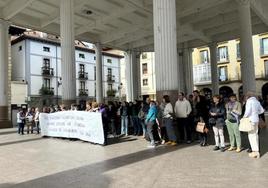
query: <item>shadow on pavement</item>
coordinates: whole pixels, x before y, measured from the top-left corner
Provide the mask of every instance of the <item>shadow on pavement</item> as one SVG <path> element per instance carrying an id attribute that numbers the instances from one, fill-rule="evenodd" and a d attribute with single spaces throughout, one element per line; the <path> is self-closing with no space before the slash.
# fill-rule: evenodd
<path id="1" fill-rule="evenodd" d="M 17 144 L 28 142 L 30 142 L 40 140 L 45 138 L 39 137 L 37 138 L 33 138 L 25 140 L 20 140 L 8 142 L 0 143 L 0 146 L 4 146 L 8 145 Z"/>
<path id="2" fill-rule="evenodd" d="M 77 187 L 82 188 L 87 188 L 91 187 L 93 188 L 97 187 L 104 188 L 108 188 L 111 182 L 111 180 L 105 175 L 102 173 L 128 165 L 151 158 L 153 158 L 165 154 L 176 151 L 185 147 L 187 145 L 181 145 L 176 147 L 168 146 L 158 147 L 154 149 L 149 149 L 129 154 L 110 159 L 100 162 L 86 166 L 81 167 L 47 176 L 10 186 L 5 187 L 8 188 L 28 188 L 32 187 L 39 188 L 49 188 L 47 187 L 56 188 L 73 188 Z"/>

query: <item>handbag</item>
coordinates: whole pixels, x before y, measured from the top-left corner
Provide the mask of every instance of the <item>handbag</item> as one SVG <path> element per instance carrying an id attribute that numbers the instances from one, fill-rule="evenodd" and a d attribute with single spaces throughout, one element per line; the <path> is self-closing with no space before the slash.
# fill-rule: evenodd
<path id="1" fill-rule="evenodd" d="M 259 125 L 258 125 L 260 129 L 266 128 L 266 126 L 267 126 L 265 122 L 261 117 L 259 120 Z"/>
<path id="2" fill-rule="evenodd" d="M 253 126 L 249 118 L 243 118 L 240 120 L 239 131 L 244 132 L 249 132 L 254 130 L 254 124 Z"/>
<path id="3" fill-rule="evenodd" d="M 237 119 L 232 112 L 227 114 L 227 118 L 230 123 L 237 123 Z"/>
<path id="4" fill-rule="evenodd" d="M 208 131 L 208 128 L 206 128 L 206 124 L 203 122 L 198 122 L 196 127 L 196 131 L 200 133 L 208 133 L 209 129 Z"/>

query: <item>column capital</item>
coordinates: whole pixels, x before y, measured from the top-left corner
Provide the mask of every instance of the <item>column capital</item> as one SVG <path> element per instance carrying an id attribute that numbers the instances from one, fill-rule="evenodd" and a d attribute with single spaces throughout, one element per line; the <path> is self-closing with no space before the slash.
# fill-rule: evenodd
<path id="1" fill-rule="evenodd" d="M 211 48 L 217 48 L 218 44 L 217 42 L 212 42 L 208 44 L 208 47 Z"/>
<path id="2" fill-rule="evenodd" d="M 237 0 L 235 1 L 239 4 L 237 5 L 244 6 L 249 6 L 251 1 L 252 0 Z"/>
<path id="3" fill-rule="evenodd" d="M 93 44 L 96 49 L 103 47 L 101 46 L 103 45 L 99 42 L 97 42 Z"/>

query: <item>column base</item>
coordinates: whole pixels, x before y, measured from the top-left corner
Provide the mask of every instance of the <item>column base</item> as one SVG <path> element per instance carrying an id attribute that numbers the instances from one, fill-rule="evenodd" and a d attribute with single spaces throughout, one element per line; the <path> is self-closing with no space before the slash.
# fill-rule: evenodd
<path id="1" fill-rule="evenodd" d="M 162 101 L 164 95 L 168 95 L 172 104 L 174 105 L 175 103 L 178 99 L 178 90 L 167 90 L 163 91 L 157 91 L 156 94 L 156 98 L 159 103 L 159 105 Z"/>
<path id="2" fill-rule="evenodd" d="M 62 100 L 62 104 L 68 109 L 70 109 L 70 108 L 72 104 L 76 104 L 76 100 Z"/>
<path id="3" fill-rule="evenodd" d="M 12 128 L 12 124 L 11 121 L 7 120 L 0 120 L 0 129 L 5 128 Z"/>
<path id="4" fill-rule="evenodd" d="M 0 106 L 0 121 L 3 120 L 8 120 L 8 106 Z"/>

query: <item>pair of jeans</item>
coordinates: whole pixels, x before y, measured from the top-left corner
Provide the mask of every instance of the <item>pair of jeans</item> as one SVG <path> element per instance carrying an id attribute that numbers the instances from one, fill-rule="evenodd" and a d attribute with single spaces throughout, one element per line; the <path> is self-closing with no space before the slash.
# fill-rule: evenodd
<path id="1" fill-rule="evenodd" d="M 177 118 L 178 129 L 179 129 L 180 140 L 183 141 L 185 140 L 185 136 L 187 141 L 191 141 L 191 128 L 189 123 L 188 118 Z M 186 136 L 185 134 L 186 132 Z"/>
<path id="2" fill-rule="evenodd" d="M 121 116 L 121 134 L 126 134 L 127 136 L 128 132 L 128 116 Z"/>
<path id="3" fill-rule="evenodd" d="M 18 134 L 24 134 L 24 123 L 18 123 Z"/>
<path id="4" fill-rule="evenodd" d="M 223 126 L 213 126 L 214 137 L 215 139 L 215 144 L 216 146 L 224 148 L 225 147 L 224 134 Z"/>
<path id="5" fill-rule="evenodd" d="M 155 145 L 154 136 L 153 134 L 154 126 L 155 123 L 151 121 L 150 121 L 148 122 L 147 123 L 147 131 L 151 144 L 151 145 Z"/>
<path id="6" fill-rule="evenodd" d="M 141 126 L 142 126 L 143 136 L 145 136 L 147 131 L 146 128 L 146 127 L 145 123 L 143 119 L 139 119 L 141 120 L 139 121 Z"/>
<path id="7" fill-rule="evenodd" d="M 238 146 L 236 147 L 241 148 L 241 137 L 239 129 L 239 127 L 238 123 L 231 123 L 230 121 L 226 120 L 226 124 L 229 136 L 231 147 L 233 147 Z"/>
<path id="8" fill-rule="evenodd" d="M 177 140 L 174 130 L 173 123 L 173 119 L 168 118 L 164 118 L 163 121 L 163 123 L 166 128 L 168 139 L 170 141 L 176 142 Z"/>
<path id="9" fill-rule="evenodd" d="M 110 126 L 112 135 L 114 135 L 114 136 L 118 134 L 116 132 L 115 119 L 110 119 Z"/>
<path id="10" fill-rule="evenodd" d="M 200 144 L 202 145 L 206 145 L 207 144 L 207 140 L 208 136 L 207 133 L 201 133 L 199 134 L 200 140 Z"/>
<path id="11" fill-rule="evenodd" d="M 35 121 L 36 131 L 37 129 L 37 134 L 41 133 L 40 132 L 39 121 Z"/>
<path id="12" fill-rule="evenodd" d="M 30 132 L 30 130 L 32 134 L 33 133 L 33 129 L 34 123 L 32 122 L 28 122 L 26 123 L 27 129 L 27 134 L 31 133 Z"/>
<path id="13" fill-rule="evenodd" d="M 258 123 L 254 123 L 254 130 L 253 130 L 249 132 L 248 133 L 248 137 L 252 151 L 255 152 L 259 152 L 259 142 L 258 127 Z"/>
<path id="14" fill-rule="evenodd" d="M 131 117 L 132 121 L 134 130 L 134 135 L 140 135 L 141 133 L 141 128 L 139 124 L 139 120 L 138 116 L 133 116 Z"/>

